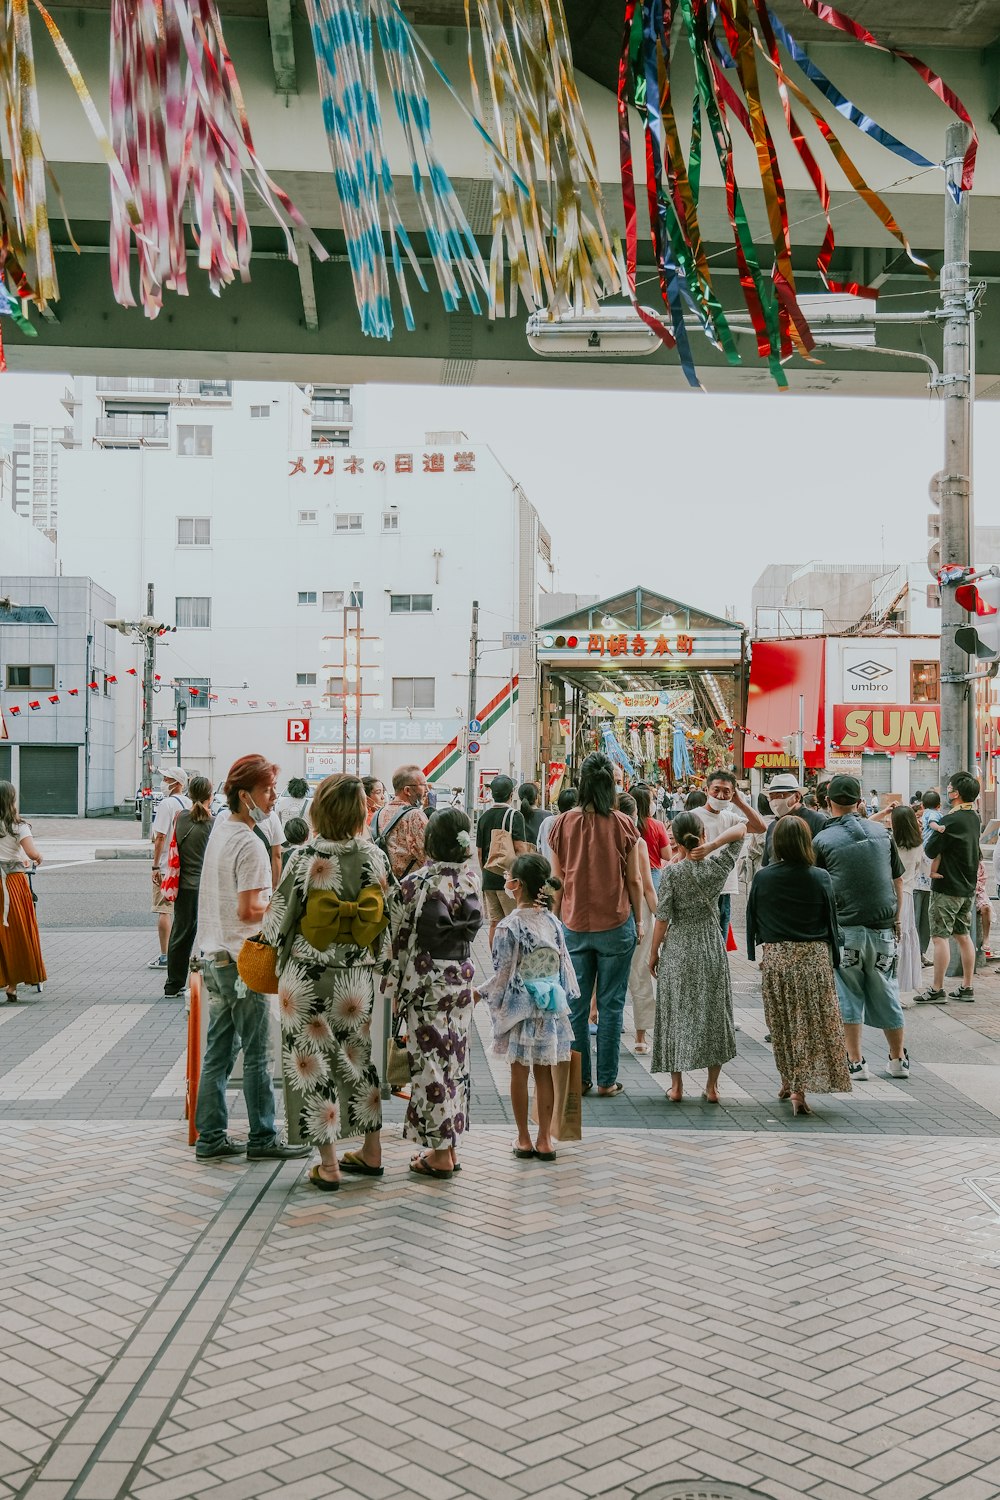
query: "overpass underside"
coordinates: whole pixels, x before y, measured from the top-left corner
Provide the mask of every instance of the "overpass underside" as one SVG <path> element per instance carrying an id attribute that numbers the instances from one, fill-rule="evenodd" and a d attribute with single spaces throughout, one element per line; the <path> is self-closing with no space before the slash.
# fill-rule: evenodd
<path id="1" fill-rule="evenodd" d="M 284 237 L 263 211 L 254 212 L 252 279 L 213 296 L 193 263 L 189 297 L 169 294 L 158 318 L 116 305 L 108 271 L 108 174 L 87 134 L 68 80 L 36 39 L 44 132 L 54 124 L 54 145 L 45 141 L 81 253 L 76 253 L 50 201 L 61 297 L 33 341 L 3 326 L 11 370 L 338 381 L 637 389 L 686 389 L 676 352 L 665 348 L 642 358 L 546 359 L 531 352 L 524 333 L 529 308 L 499 320 L 444 309 L 420 235 L 412 188 L 402 162 L 394 179 L 399 203 L 432 289 L 425 294 L 410 280 L 416 329 L 408 333 L 396 298 L 394 338 L 379 342 L 362 334 L 322 125 L 309 37 L 295 0 L 222 0 L 221 9 L 261 156 L 330 254 L 319 262 L 302 243 L 299 266 L 289 258 Z M 1000 0 L 956 5 L 936 29 L 915 0 L 879 0 L 883 34 L 895 18 L 897 44 L 939 46 L 934 65 L 958 74 L 983 139 L 977 188 L 972 197 L 973 282 L 987 283 L 976 330 L 976 395 L 1000 395 L 1000 247 L 995 234 L 1000 157 L 988 116 L 997 56 L 985 43 L 1000 26 Z M 786 370 L 792 392 L 923 395 L 942 350 L 937 326 L 896 323 L 878 328 L 876 349 L 816 350 L 809 359 L 794 355 Z M 838 240 L 831 277 L 879 286 L 881 310 L 916 313 L 937 306 L 937 285 L 890 240 L 857 195 L 833 173 L 833 220 Z M 588 122 L 594 130 L 610 228 L 624 232 L 611 85 L 617 64 L 619 5 L 566 0 Z M 942 263 L 944 174 L 916 173 L 886 153 L 873 159 L 867 141 L 859 155 L 914 247 L 935 274 Z M 484 150 L 452 100 L 432 97 L 435 137 L 485 261 L 489 259 L 493 193 Z M 102 110 L 107 96 L 107 0 L 53 6 Z M 723 188 L 706 167 L 700 210 L 702 229 L 720 300 L 728 311 L 742 305 Z M 695 330 L 691 340 L 701 382 L 711 391 L 771 391 L 775 382 L 749 336 L 738 340 L 743 362 L 734 367 Z M 825 226 L 812 191 L 792 184 L 787 194 L 798 292 L 822 291 L 816 260 Z M 416 0 L 405 9 L 428 30 L 426 39 L 457 82 L 466 56 L 462 0 Z M 940 160 L 948 114 L 907 79 L 902 121 L 890 97 L 881 106 L 886 125 L 916 132 L 921 150 Z M 834 62 L 849 65 L 869 108 L 893 75 L 883 56 L 836 46 Z M 640 183 L 639 299 L 662 309 L 651 252 Z M 743 192 L 764 268 L 770 264 L 767 214 L 762 192 Z M 781 15 L 796 17 L 811 48 L 821 33 L 792 0 L 776 0 Z M 968 46 L 947 51 L 964 18 L 969 19 Z M 642 162 L 641 136 L 633 134 L 637 164 Z"/>

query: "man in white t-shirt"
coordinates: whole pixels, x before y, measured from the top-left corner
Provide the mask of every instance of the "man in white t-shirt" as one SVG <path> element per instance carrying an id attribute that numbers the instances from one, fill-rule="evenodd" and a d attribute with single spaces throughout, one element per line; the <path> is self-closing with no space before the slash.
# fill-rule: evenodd
<path id="1" fill-rule="evenodd" d="M 156 811 L 152 826 L 153 847 L 152 900 L 151 910 L 157 915 L 160 956 L 146 966 L 151 969 L 165 969 L 167 965 L 167 952 L 173 916 L 173 904 L 164 898 L 160 889 L 167 865 L 171 835 L 175 821 L 180 812 L 191 809 L 191 799 L 184 795 L 188 780 L 188 772 L 179 766 L 168 766 L 161 770 L 164 794 Z"/>
<path id="2" fill-rule="evenodd" d="M 705 828 L 707 841 L 712 841 L 725 831 L 740 823 L 745 823 L 752 833 L 765 833 L 767 824 L 740 794 L 735 777 L 731 772 L 718 770 L 710 773 L 705 789 L 707 800 L 706 806 L 695 809 L 695 814 L 702 822 Z M 735 866 L 719 897 L 719 915 L 723 936 L 727 937 L 731 916 L 731 896 L 738 891 L 738 876 Z"/>
<path id="3" fill-rule="evenodd" d="M 309 1145 L 287 1146 L 277 1135 L 269 1043 L 271 1006 L 268 997 L 246 989 L 238 980 L 236 961 L 244 941 L 258 933 L 271 897 L 271 861 L 268 846 L 255 830 L 266 821 L 275 804 L 277 767 L 260 755 L 242 757 L 231 768 L 224 787 L 230 816 L 217 818 L 206 848 L 199 890 L 197 945 L 201 954 L 201 969 L 209 1001 L 209 1024 L 198 1092 L 195 1122 L 198 1136 L 195 1153 L 199 1161 L 246 1154 L 248 1160 L 300 1158 L 309 1154 Z M 249 1140 L 241 1143 L 229 1138 L 226 1086 L 240 1046 L 244 1053 L 243 1089 L 249 1120 Z"/>

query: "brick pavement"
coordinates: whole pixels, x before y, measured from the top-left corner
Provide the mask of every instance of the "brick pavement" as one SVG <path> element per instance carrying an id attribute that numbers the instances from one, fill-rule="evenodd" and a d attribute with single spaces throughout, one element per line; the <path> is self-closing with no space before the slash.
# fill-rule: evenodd
<path id="1" fill-rule="evenodd" d="M 45 933 L 51 979 L 44 996 L 0 1011 L 0 1200 L 4 1233 L 0 1291 L 0 1500 L 156 1500 L 420 1496 L 430 1500 L 578 1500 L 585 1496 L 639 1496 L 664 1483 L 696 1496 L 741 1484 L 773 1499 L 987 1500 L 1000 1495 L 1000 1089 L 997 982 L 977 980 L 977 1007 L 908 1014 L 914 1073 L 908 1085 L 878 1078 L 795 1123 L 778 1107 L 753 966 L 734 959 L 740 1056 L 723 1077 L 724 1108 L 666 1105 L 662 1085 L 626 1047 L 621 1098 L 585 1101 L 584 1142 L 561 1148 L 554 1166 L 513 1161 L 502 1071 L 475 1045 L 475 1096 L 462 1176 L 446 1184 L 413 1179 L 394 1103 L 385 1134 L 387 1176 L 319 1196 L 296 1164 L 194 1163 L 175 1096 L 184 1029 L 182 1007 L 158 999 L 162 977 L 146 970 L 150 929 Z"/>

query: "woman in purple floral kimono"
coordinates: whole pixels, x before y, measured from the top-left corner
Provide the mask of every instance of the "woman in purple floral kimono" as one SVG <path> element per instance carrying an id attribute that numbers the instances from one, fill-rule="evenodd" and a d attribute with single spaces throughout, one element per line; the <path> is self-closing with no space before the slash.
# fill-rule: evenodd
<path id="1" fill-rule="evenodd" d="M 402 881 L 399 909 L 394 920 L 393 960 L 383 986 L 393 999 L 395 1014 L 403 1013 L 412 1091 L 403 1134 L 427 1149 L 410 1160 L 412 1173 L 445 1180 L 461 1169 L 456 1159 L 457 1144 L 466 1127 L 469 1091 L 468 1054 L 474 971 L 470 948 L 483 920 L 480 882 L 470 857 L 473 852 L 470 820 L 461 810 L 450 808 L 433 813 L 425 829 L 424 844 L 430 863 Z"/>

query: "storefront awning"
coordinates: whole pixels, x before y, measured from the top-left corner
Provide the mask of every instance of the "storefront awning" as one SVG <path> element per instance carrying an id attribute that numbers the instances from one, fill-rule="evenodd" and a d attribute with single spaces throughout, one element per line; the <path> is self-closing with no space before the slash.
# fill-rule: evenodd
<path id="1" fill-rule="evenodd" d="M 800 697 L 803 701 L 804 759 L 807 768 L 822 768 L 825 764 L 824 730 L 825 712 L 825 639 L 808 638 L 782 641 L 755 641 L 752 648 L 744 758 L 744 768 L 767 770 L 796 765 L 795 741 L 800 721 Z"/>

